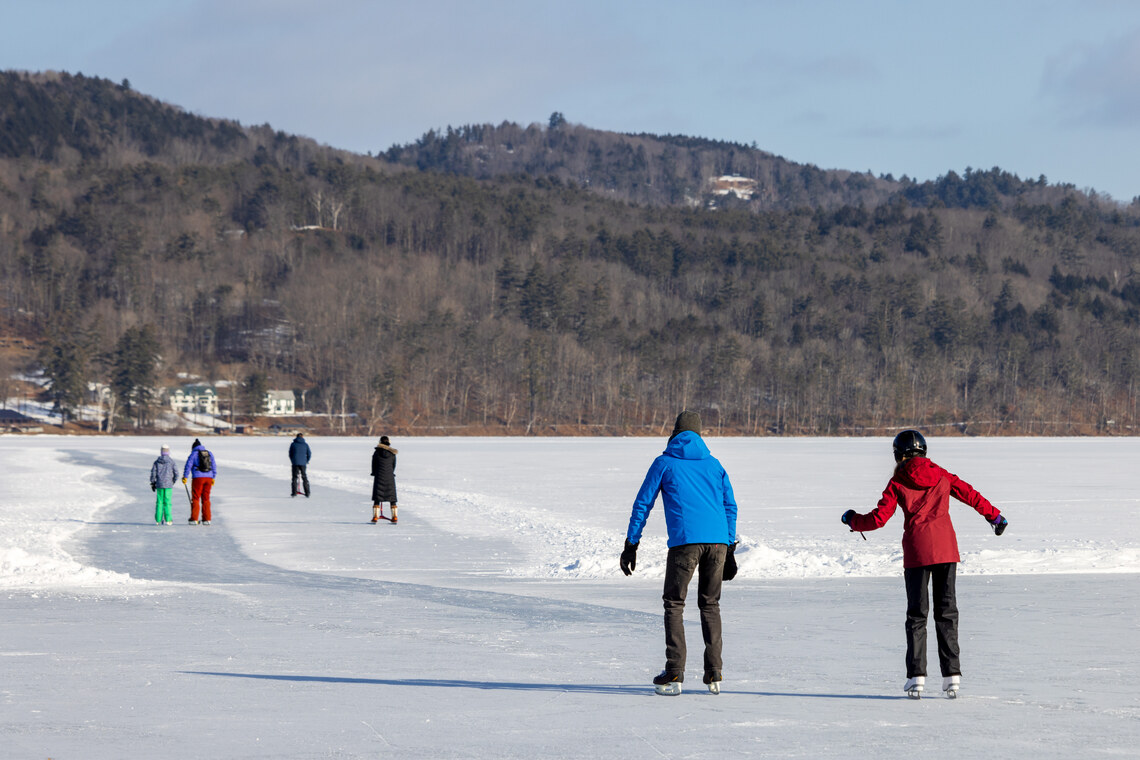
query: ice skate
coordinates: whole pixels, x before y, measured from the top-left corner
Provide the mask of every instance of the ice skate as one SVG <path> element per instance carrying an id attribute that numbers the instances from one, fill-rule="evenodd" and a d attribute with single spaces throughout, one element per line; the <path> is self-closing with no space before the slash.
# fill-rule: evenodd
<path id="1" fill-rule="evenodd" d="M 914 699 L 920 699 L 924 689 L 925 679 L 924 675 L 908 678 L 904 686 L 904 690 L 909 698 Z"/>
<path id="2" fill-rule="evenodd" d="M 722 675 L 720 671 L 706 671 L 703 680 L 708 687 L 709 692 L 714 695 L 720 693 L 720 688 L 722 680 Z"/>
<path id="3" fill-rule="evenodd" d="M 960 685 L 960 675 L 951 675 L 943 678 L 942 689 L 946 698 L 953 699 L 957 698 Z"/>
<path id="4" fill-rule="evenodd" d="M 660 695 L 672 696 L 679 695 L 682 690 L 681 684 L 682 684 L 684 677 L 683 673 L 672 673 L 666 670 L 662 672 L 652 680 L 655 687 L 655 692 Z"/>

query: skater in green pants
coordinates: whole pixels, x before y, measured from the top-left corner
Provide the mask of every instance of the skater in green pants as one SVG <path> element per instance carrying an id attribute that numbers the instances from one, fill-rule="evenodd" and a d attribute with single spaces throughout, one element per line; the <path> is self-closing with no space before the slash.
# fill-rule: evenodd
<path id="1" fill-rule="evenodd" d="M 156 495 L 156 503 L 155 522 L 159 524 L 173 524 L 171 512 L 172 496 L 172 489 L 177 476 L 176 464 L 170 456 L 170 450 L 168 445 L 162 445 L 160 455 L 153 464 L 150 476 L 150 484 Z"/>

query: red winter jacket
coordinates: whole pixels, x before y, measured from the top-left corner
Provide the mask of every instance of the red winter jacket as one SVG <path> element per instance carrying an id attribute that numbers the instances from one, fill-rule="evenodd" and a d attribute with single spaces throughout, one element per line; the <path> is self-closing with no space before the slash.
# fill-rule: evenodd
<path id="1" fill-rule="evenodd" d="M 970 506 L 991 522 L 1001 513 L 969 484 L 924 457 L 912 457 L 897 467 L 876 508 L 866 515 L 856 514 L 849 521 L 849 526 L 855 531 L 870 531 L 882 527 L 893 515 L 897 506 L 901 506 L 905 515 L 902 541 L 904 569 L 960 561 L 955 532 L 949 515 L 949 496 L 953 495 L 958 500 Z"/>

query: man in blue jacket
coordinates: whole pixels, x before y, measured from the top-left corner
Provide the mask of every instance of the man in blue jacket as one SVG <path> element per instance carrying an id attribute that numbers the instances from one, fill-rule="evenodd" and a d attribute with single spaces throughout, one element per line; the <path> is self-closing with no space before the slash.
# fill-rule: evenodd
<path id="1" fill-rule="evenodd" d="M 668 552 L 663 593 L 666 663 L 664 671 L 653 679 L 657 693 L 671 695 L 681 693 L 687 654 L 683 623 L 683 614 L 688 585 L 694 573 L 698 573 L 698 598 L 704 643 L 704 682 L 712 693 L 719 693 L 722 678 L 720 601 L 722 580 L 734 578 L 737 509 L 729 477 L 720 462 L 712 456 L 700 435 L 701 421 L 697 412 L 683 411 L 677 418 L 666 449 L 652 464 L 635 499 L 620 564 L 627 577 L 635 570 L 637 548 L 647 519 L 660 492 L 663 502 L 668 538 Z"/>
<path id="2" fill-rule="evenodd" d="M 307 475 L 307 465 L 311 459 L 311 449 L 303 437 L 303 433 L 299 432 L 290 445 L 289 454 L 292 472 L 291 479 L 291 494 L 294 498 L 300 493 L 298 480 L 303 486 L 303 491 L 306 498 L 310 497 L 310 487 Z"/>

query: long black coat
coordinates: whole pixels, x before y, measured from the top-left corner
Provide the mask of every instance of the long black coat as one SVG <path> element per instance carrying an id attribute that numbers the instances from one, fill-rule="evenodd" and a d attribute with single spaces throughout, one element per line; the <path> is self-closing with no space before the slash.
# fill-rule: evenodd
<path id="1" fill-rule="evenodd" d="M 371 473 L 374 479 L 372 494 L 373 503 L 378 504 L 385 502 L 392 504 L 397 504 L 397 495 L 394 475 L 397 450 L 382 444 L 377 446 L 372 457 Z"/>

